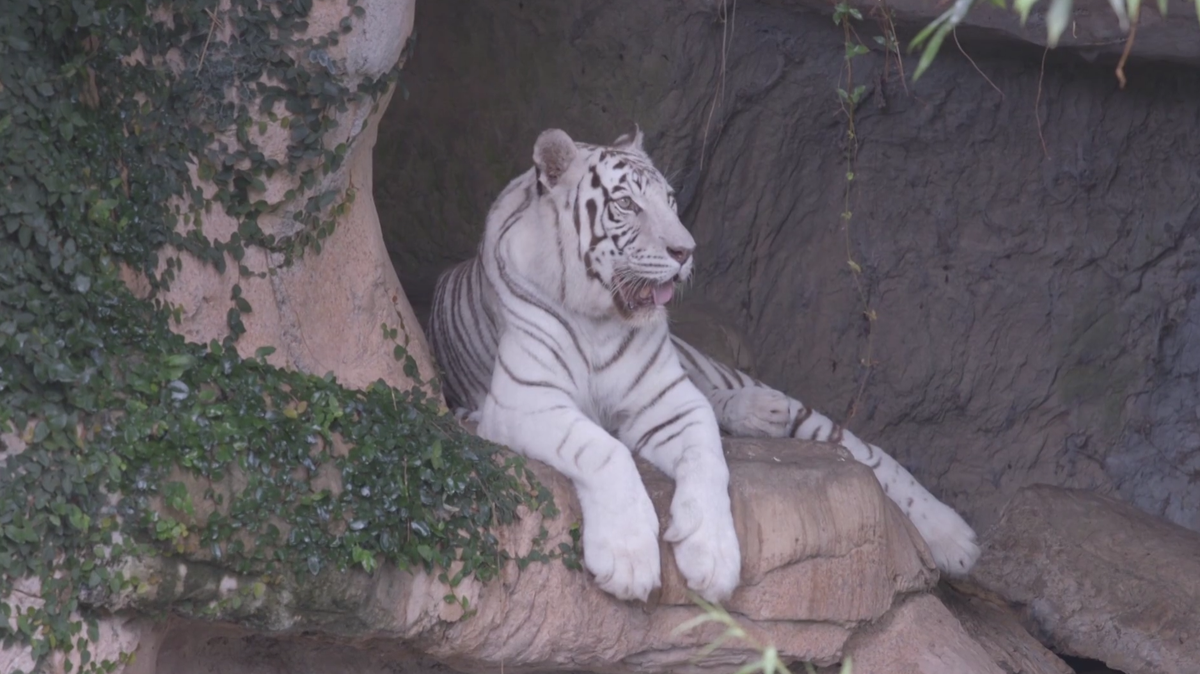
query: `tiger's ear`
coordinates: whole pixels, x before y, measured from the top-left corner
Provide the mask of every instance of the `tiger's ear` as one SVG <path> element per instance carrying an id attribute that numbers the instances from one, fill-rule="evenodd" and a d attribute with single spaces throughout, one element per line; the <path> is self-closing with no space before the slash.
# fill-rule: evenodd
<path id="1" fill-rule="evenodd" d="M 568 169 L 578 154 L 577 144 L 563 131 L 558 129 L 549 129 L 541 133 L 535 143 L 533 158 L 538 171 L 539 179 L 547 188 L 553 187 Z"/>
<path id="2" fill-rule="evenodd" d="M 643 134 L 639 126 L 635 123 L 635 131 L 631 134 L 626 133 L 622 135 L 614 141 L 613 146 L 640 151 L 644 152 L 643 143 Z"/>

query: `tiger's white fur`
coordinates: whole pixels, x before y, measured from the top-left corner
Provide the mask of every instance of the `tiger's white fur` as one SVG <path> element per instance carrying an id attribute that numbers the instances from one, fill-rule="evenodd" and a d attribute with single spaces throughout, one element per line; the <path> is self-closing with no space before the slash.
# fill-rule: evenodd
<path id="1" fill-rule="evenodd" d="M 978 555 L 973 532 L 956 513 L 930 495 L 895 460 L 787 396 L 716 362 L 668 333 L 665 307 L 675 284 L 692 274 L 694 241 L 676 215 L 672 190 L 644 152 L 640 131 L 607 147 L 575 143 L 559 129 L 541 133 L 534 147 L 534 167 L 508 185 L 489 211 L 481 254 L 447 271 L 438 281 L 429 330 L 436 356 L 444 371 L 447 401 L 478 421 L 480 435 L 548 464 L 573 480 L 582 507 L 584 562 L 602 588 L 621 599 L 645 599 L 660 582 L 658 519 L 633 463 L 635 452 L 677 480 L 665 540 L 673 543 L 677 565 L 692 589 L 713 602 L 728 597 L 739 583 L 740 554 L 732 519 L 719 427 L 737 436 L 812 437 L 840 442 L 874 470 L 884 488 L 916 524 L 943 570 L 964 574 Z"/>

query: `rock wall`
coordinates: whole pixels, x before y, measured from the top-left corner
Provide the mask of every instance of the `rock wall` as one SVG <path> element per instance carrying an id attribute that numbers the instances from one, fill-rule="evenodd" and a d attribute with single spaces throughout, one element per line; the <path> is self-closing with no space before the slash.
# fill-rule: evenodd
<path id="1" fill-rule="evenodd" d="M 862 388 L 852 429 L 884 447 L 983 531 L 1018 487 L 1039 482 L 1109 492 L 1187 527 L 1200 530 L 1200 339 L 1198 231 L 1200 212 L 1200 76 L 1177 65 L 1131 63 L 1128 87 L 1119 91 L 1110 66 L 1062 55 L 1027 47 L 966 44 L 975 66 L 950 41 L 920 82 L 903 84 L 880 51 L 854 59 L 854 81 L 867 89 L 857 114 L 859 150 L 849 232 L 842 228 L 845 122 L 835 96 L 845 63 L 842 33 L 828 19 L 785 2 L 742 1 L 722 20 L 721 3 L 699 1 L 464 0 L 418 4 L 416 50 L 379 132 L 375 189 L 389 251 L 414 304 L 427 300 L 438 271 L 474 252 L 490 202 L 509 179 L 528 167 L 533 140 L 541 129 L 559 125 L 581 140 L 608 141 L 638 122 L 647 133 L 647 148 L 680 191 L 682 212 L 698 241 L 699 274 L 690 296 L 744 328 L 764 379 L 842 420 Z M 864 270 L 868 302 L 879 316 L 871 331 L 873 367 L 863 385 L 867 326 L 847 261 L 847 248 Z M 878 31 L 870 18 L 857 27 L 869 47 Z"/>
<path id="2" fill-rule="evenodd" d="M 341 142 L 349 147 L 345 163 L 322 179 L 318 189 L 336 189 L 340 195 L 358 192 L 322 246 L 322 254 L 308 254 L 289 265 L 284 254 L 249 245 L 241 261 L 226 252 L 226 274 L 188 253 L 165 248 L 163 258 L 178 252 L 182 266 L 169 290 L 159 298 L 182 311 L 174 328 L 192 342 L 220 341 L 228 332 L 227 313 L 234 305 L 230 294 L 235 285 L 254 309 L 242 319 L 247 332 L 236 343 L 242 357 L 252 357 L 260 347 L 275 347 L 268 361 L 277 366 L 322 375 L 332 371 L 343 385 L 360 389 L 380 379 L 399 388 L 412 388 L 413 382 L 393 355 L 394 341 L 382 335 L 381 323 L 398 330 L 398 339 L 417 363 L 420 380 L 428 381 L 433 373 L 432 356 L 411 309 L 381 250 L 379 218 L 371 193 L 374 147 L 379 118 L 391 95 L 386 93 L 376 106 L 370 99 L 338 112 L 337 128 L 328 143 Z M 346 82 L 356 87 L 365 78 L 381 78 L 398 62 L 413 26 L 414 0 L 399 2 L 371 0 L 361 2 L 365 27 L 326 51 Z M 284 195 L 297 187 L 283 171 L 268 178 L 264 194 L 278 208 L 258 221 L 265 234 L 283 240 L 299 228 L 292 215 L 296 207 Z M 263 155 L 283 163 L 288 157 L 290 134 L 283 125 L 264 126 L 255 139 Z M 216 208 L 205 214 L 203 232 L 211 240 L 225 242 L 238 233 L 240 220 Z M 314 9 L 308 33 L 317 36 L 334 29 L 350 9 L 333 5 Z M 136 292 L 145 293 L 145 281 L 128 272 L 125 277 Z M 196 185 L 211 199 L 216 186 L 195 176 Z M 224 26 L 221 40 L 234 40 L 231 26 Z M 253 275 L 241 276 L 236 272 L 240 263 Z M 272 112 L 285 115 L 281 102 Z M 179 208 L 185 212 L 189 204 L 179 199 Z"/>

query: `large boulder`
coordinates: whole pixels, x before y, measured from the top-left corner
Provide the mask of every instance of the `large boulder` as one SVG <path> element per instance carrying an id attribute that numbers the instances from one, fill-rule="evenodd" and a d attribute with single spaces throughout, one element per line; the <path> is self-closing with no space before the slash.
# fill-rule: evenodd
<path id="1" fill-rule="evenodd" d="M 1020 490 L 983 542 L 983 554 L 973 576 L 978 583 L 1018 608 L 1027 628 L 1057 652 L 1101 661 L 1113 668 L 1131 674 L 1181 674 L 1195 672 L 1200 661 L 1200 621 L 1196 618 L 1200 599 L 1200 535 L 1141 512 L 1130 505 L 1099 494 L 1040 485 Z"/>
<path id="2" fill-rule="evenodd" d="M 303 635 L 319 636 L 351 652 L 364 648 L 422 653 L 461 672 L 491 672 L 502 666 L 518 669 L 641 672 L 726 669 L 758 656 L 748 643 L 731 643 L 695 664 L 696 652 L 723 631 L 716 624 L 677 634 L 675 627 L 699 614 L 664 542 L 663 588 L 649 605 L 619 601 L 599 590 L 587 572 L 571 569 L 561 560 L 527 563 L 507 562 L 499 578 L 485 584 L 469 578 L 453 589 L 433 572 L 405 572 L 390 566 L 368 573 L 325 571 L 313 578 L 271 582 L 221 571 L 203 557 L 142 560 L 128 569 L 145 583 L 136 595 L 110 599 L 114 606 L 142 610 L 171 606 L 177 614 L 242 625 L 241 640 L 255 627 L 264 643 L 303 639 Z M 938 576 L 920 537 L 881 489 L 870 470 L 836 446 L 802 441 L 730 440 L 731 500 L 743 558 L 742 585 L 725 606 L 757 643 L 775 645 L 785 659 L 830 664 L 839 660 L 854 631 L 886 618 L 908 596 L 929 591 Z M 581 514 L 569 481 L 542 465 L 532 464 L 537 478 L 551 489 L 562 514 L 551 519 L 532 513 L 497 534 L 515 558 L 529 555 L 539 537 L 548 551 L 570 543 Z M 137 661 L 157 660 L 157 671 L 188 672 L 181 655 L 204 649 L 223 632 L 181 619 L 143 643 Z M 674 483 L 652 467 L 642 466 L 644 478 L 658 513 L 668 514 Z M 968 639 L 944 645 L 950 653 L 980 648 Z M 198 503 L 207 485 L 194 484 Z M 858 668 L 859 674 L 887 669 Z"/>
<path id="3" fill-rule="evenodd" d="M 1013 674 L 1073 674 L 1075 670 L 1033 637 L 1022 625 L 1019 617 L 1008 605 L 1004 599 L 973 584 L 964 582 L 940 584 L 935 594 L 962 625 L 968 634 L 976 640 L 1003 671 Z"/>
<path id="4" fill-rule="evenodd" d="M 854 672 L 902 672 L 916 674 L 1005 674 L 985 649 L 967 633 L 961 624 L 938 599 L 930 595 L 918 595 L 906 600 L 884 620 L 855 635 L 846 646 L 846 656 L 852 659 Z"/>

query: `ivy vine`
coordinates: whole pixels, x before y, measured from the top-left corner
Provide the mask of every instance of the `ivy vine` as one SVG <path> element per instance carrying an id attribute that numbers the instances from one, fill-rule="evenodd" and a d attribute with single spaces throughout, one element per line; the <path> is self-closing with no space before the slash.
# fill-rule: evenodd
<path id="1" fill-rule="evenodd" d="M 286 264 L 321 246 L 355 197 L 352 187 L 329 186 L 324 178 L 340 167 L 348 150 L 334 113 L 377 100 L 397 82 L 399 66 L 382 78 L 351 81 L 330 51 L 366 12 L 353 0 L 339 29 L 322 36 L 307 34 L 311 0 L 194 0 L 0 0 L 0 280 L 0 645 L 27 644 L 38 661 L 60 651 L 86 671 L 112 671 L 120 662 L 94 662 L 87 645 L 95 639 L 104 599 L 135 583 L 117 569 L 126 555 L 183 553 L 237 570 L 282 578 L 386 563 L 408 568 L 462 568 L 450 585 L 470 573 L 487 580 L 506 558 L 490 530 L 513 519 L 521 505 L 554 516 L 552 500 L 516 458 L 464 432 L 420 389 L 397 391 L 379 382 L 362 391 L 345 389 L 334 380 L 271 367 L 264 351 L 242 360 L 234 347 L 250 305 L 234 286 L 225 340 L 204 345 L 190 344 L 169 330 L 170 310 L 156 297 L 180 270 L 180 250 L 224 273 L 252 274 L 242 260 L 248 246 L 277 252 Z M 225 240 L 209 239 L 202 224 L 215 208 L 237 219 L 239 229 Z M 287 156 L 267 157 L 258 141 L 272 124 L 287 131 Z M 124 266 L 149 280 L 151 298 L 136 299 L 119 279 Z M 263 233 L 262 217 L 284 217 L 294 224 L 286 238 Z M 267 179 L 290 181 L 282 199 L 267 201 Z M 210 487 L 197 497 L 194 484 L 219 485 L 237 475 L 238 490 Z M 399 344 L 395 354 L 416 381 L 417 366 Z M 208 196 L 192 182 L 191 169 L 211 188 Z M 22 595 L 31 579 L 41 583 L 35 597 Z M 312 479 L 333 472 L 336 486 Z"/>

